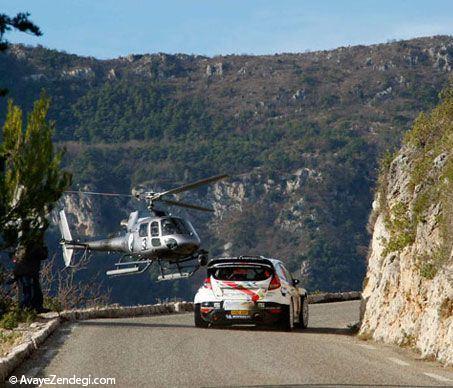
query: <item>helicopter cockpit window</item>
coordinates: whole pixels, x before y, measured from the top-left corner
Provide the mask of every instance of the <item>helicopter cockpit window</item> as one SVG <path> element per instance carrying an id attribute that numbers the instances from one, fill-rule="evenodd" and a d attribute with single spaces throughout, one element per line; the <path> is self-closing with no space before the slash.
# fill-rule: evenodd
<path id="1" fill-rule="evenodd" d="M 139 237 L 147 237 L 148 235 L 148 223 L 144 223 L 140 225 L 139 230 Z"/>
<path id="2" fill-rule="evenodd" d="M 151 236 L 154 237 L 158 237 L 159 235 L 159 225 L 157 221 L 155 221 L 151 223 Z"/>
<path id="3" fill-rule="evenodd" d="M 175 234 L 190 234 L 191 231 L 190 231 L 185 223 L 181 219 L 177 218 L 166 218 L 161 221 L 162 229 L 162 234 L 163 236 Z"/>

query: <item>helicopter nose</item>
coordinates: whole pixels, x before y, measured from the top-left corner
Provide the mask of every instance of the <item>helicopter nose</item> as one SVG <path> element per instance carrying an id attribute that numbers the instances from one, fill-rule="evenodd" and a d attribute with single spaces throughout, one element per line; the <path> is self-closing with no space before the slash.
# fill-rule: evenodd
<path id="1" fill-rule="evenodd" d="M 198 246 L 192 243 L 187 243 L 189 244 L 184 244 L 183 248 L 185 252 L 185 253 L 189 254 L 197 250 Z"/>
<path id="2" fill-rule="evenodd" d="M 177 241 L 173 238 L 169 238 L 165 240 L 165 243 L 168 248 L 172 250 L 176 250 L 177 249 L 179 245 Z"/>
<path id="3" fill-rule="evenodd" d="M 179 254 L 185 254 L 189 255 L 191 254 L 198 249 L 199 245 L 194 241 L 182 238 L 178 238 L 174 236 L 165 240 L 165 243 L 168 248 L 175 252 Z"/>
<path id="4" fill-rule="evenodd" d="M 179 245 L 179 249 L 182 254 L 188 254 L 188 255 L 192 253 L 198 249 L 198 245 L 197 245 L 192 242 L 184 242 Z"/>

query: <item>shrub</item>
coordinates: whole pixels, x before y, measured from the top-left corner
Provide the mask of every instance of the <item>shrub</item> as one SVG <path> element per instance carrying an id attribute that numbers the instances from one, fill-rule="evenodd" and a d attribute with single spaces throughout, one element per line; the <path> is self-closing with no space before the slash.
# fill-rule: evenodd
<path id="1" fill-rule="evenodd" d="M 414 242 L 415 238 L 415 224 L 409 212 L 407 205 L 399 201 L 390 211 L 390 214 L 385 218 L 386 227 L 390 233 L 390 237 L 386 243 L 386 247 L 383 251 L 384 256 L 391 252 L 401 252 L 406 247 Z"/>
<path id="2" fill-rule="evenodd" d="M 29 323 L 33 322 L 36 318 L 36 312 L 33 310 L 27 310 L 29 309 L 24 310 L 16 307 L 4 314 L 4 315 L 0 321 L 0 327 L 11 330 L 18 326 L 19 323 L 24 322 Z"/>
<path id="3" fill-rule="evenodd" d="M 437 273 L 437 267 L 432 263 L 423 263 L 420 268 L 420 275 L 425 278 L 429 280 L 432 280 L 435 276 Z"/>

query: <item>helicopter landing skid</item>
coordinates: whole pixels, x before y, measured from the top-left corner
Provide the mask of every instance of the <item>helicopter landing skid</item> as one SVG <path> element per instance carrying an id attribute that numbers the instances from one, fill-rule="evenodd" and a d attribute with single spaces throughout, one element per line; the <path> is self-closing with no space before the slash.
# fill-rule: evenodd
<path id="1" fill-rule="evenodd" d="M 187 266 L 180 265 L 180 262 L 169 263 L 176 265 L 177 272 L 169 273 L 165 273 L 168 268 L 165 268 L 160 260 L 157 260 L 160 270 L 160 274 L 157 278 L 157 282 L 172 280 L 185 279 L 191 277 L 201 266 L 198 264 L 194 266 L 192 265 L 185 265 Z M 191 269 L 188 271 L 184 271 L 184 269 Z M 188 261 L 193 259 L 183 260 L 184 261 Z"/>
<path id="2" fill-rule="evenodd" d="M 155 259 L 129 260 L 135 256 L 127 255 L 123 255 L 115 265 L 115 268 L 106 272 L 107 276 L 111 277 L 129 275 L 141 274 L 147 271 L 152 264 L 157 261 L 160 270 L 160 274 L 157 278 L 157 282 L 189 278 L 197 272 L 200 268 L 206 264 L 207 258 L 207 252 L 203 250 L 199 251 L 197 256 L 190 256 L 180 260 L 167 262 L 169 266 L 176 267 L 177 272 L 167 272 L 175 268 L 165 267 L 161 259 Z M 190 264 L 192 261 L 199 259 L 196 264 Z M 188 263 L 185 266 L 184 263 Z"/>
<path id="3" fill-rule="evenodd" d="M 131 256 L 126 255 L 121 258 L 119 262 L 115 263 L 116 268 L 112 270 L 106 271 L 106 275 L 110 277 L 128 275 L 132 275 L 139 274 L 143 273 L 149 269 L 154 260 L 147 260 L 125 261 L 121 261 L 125 258 Z"/>

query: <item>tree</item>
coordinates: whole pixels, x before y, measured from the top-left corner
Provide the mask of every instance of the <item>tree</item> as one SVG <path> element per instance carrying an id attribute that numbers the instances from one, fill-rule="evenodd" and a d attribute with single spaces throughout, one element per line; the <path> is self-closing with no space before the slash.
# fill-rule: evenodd
<path id="1" fill-rule="evenodd" d="M 41 29 L 29 20 L 30 13 L 18 13 L 15 17 L 11 17 L 5 14 L 0 14 L 0 53 L 6 51 L 10 43 L 4 38 L 5 33 L 10 31 L 14 29 L 23 32 L 32 34 L 36 36 L 41 36 L 42 34 Z M 7 94 L 8 90 L 0 87 L 0 96 L 3 96 Z"/>
<path id="2" fill-rule="evenodd" d="M 22 110 L 10 101 L 2 135 L 3 142 L 0 146 L 0 160 L 2 169 L 0 173 L 0 241 L 4 248 L 13 246 L 17 244 L 25 245 L 48 228 L 48 215 L 63 192 L 70 184 L 71 176 L 68 172 L 62 171 L 60 166 L 64 150 L 55 151 L 52 141 L 52 136 L 54 132 L 54 124 L 46 120 L 51 100 L 43 94 L 40 99 L 35 102 L 32 112 L 28 115 L 26 130 L 23 129 Z"/>

